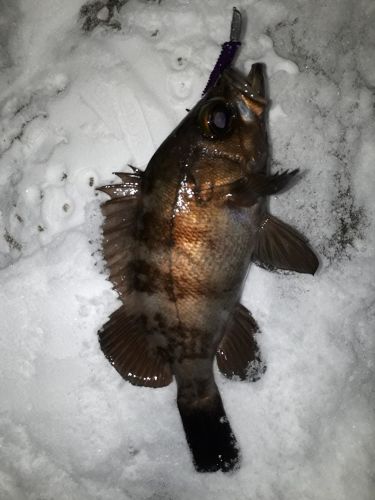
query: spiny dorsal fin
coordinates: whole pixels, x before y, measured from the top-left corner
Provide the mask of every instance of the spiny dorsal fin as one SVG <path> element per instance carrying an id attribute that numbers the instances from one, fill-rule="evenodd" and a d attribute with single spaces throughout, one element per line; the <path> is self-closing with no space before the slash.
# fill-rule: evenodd
<path id="1" fill-rule="evenodd" d="M 110 280 L 122 298 L 126 297 L 126 303 L 111 315 L 110 319 L 98 333 L 101 347 L 106 356 L 122 377 L 135 385 L 141 385 L 151 387 L 161 387 L 169 384 L 172 379 L 171 369 L 168 362 L 164 360 L 156 348 L 151 346 L 151 337 L 145 333 L 143 320 L 137 312 L 132 313 L 132 302 L 130 295 L 133 289 L 133 275 L 129 270 L 129 264 L 134 258 L 136 243 L 136 226 L 141 193 L 142 173 L 137 170 L 132 173 L 116 173 L 121 179 L 121 184 L 103 186 L 100 190 L 112 197 L 101 206 L 105 220 L 103 226 L 103 252 L 110 274 Z"/>
<path id="2" fill-rule="evenodd" d="M 232 320 L 228 325 L 226 331 L 217 351 L 216 356 L 219 369 L 227 378 L 238 377 L 242 380 L 246 380 L 255 381 L 259 379 L 266 369 L 265 364 L 262 362 L 257 344 L 254 335 L 259 332 L 258 326 L 249 311 L 241 304 L 237 304 Z"/>
<path id="3" fill-rule="evenodd" d="M 102 204 L 101 208 L 105 219 L 103 225 L 103 254 L 109 270 L 111 280 L 116 290 L 121 296 L 125 296 L 131 287 L 130 278 L 126 275 L 127 263 L 132 259 L 134 254 L 135 242 L 134 238 L 135 234 L 139 203 L 141 195 L 141 186 L 142 176 L 140 171 L 136 173 L 116 173 L 122 180 L 122 184 L 106 185 L 98 189 L 109 195 L 111 199 Z"/>
<path id="4" fill-rule="evenodd" d="M 269 270 L 276 269 L 294 271 L 304 273 L 314 274 L 319 266 L 319 262 L 315 254 L 309 247 L 303 237 L 295 230 L 275 217 L 268 214 L 264 217 L 263 221 L 258 230 L 258 234 L 252 258 L 255 263 Z"/>
<path id="5" fill-rule="evenodd" d="M 151 387 L 162 387 L 168 385 L 172 380 L 172 375 L 169 363 L 164 360 L 156 348 L 152 349 L 150 340 L 143 330 L 143 324 L 140 317 L 136 315 L 130 316 L 125 310 L 125 304 L 111 315 L 110 319 L 98 333 L 100 345 L 105 355 L 123 378 L 135 385 Z"/>
<path id="6" fill-rule="evenodd" d="M 140 191 L 141 185 L 141 173 L 114 173 L 121 179 L 122 183 L 120 184 L 116 184 L 106 185 L 96 189 L 107 194 L 111 197 L 111 200 L 114 200 L 126 198 L 133 198 L 137 197 Z"/>

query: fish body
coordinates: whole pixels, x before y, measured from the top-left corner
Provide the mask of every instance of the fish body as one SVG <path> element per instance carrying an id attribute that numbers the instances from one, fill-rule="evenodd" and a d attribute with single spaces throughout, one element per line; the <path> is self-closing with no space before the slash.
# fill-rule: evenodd
<path id="1" fill-rule="evenodd" d="M 216 83 L 203 97 L 159 148 L 150 161 L 145 171 L 119 174 L 123 183 L 101 188 L 112 198 L 103 205 L 104 223 L 104 256 L 108 263 L 110 278 L 123 301 L 123 306 L 117 310 L 99 333 L 101 347 L 110 361 L 123 377 L 134 384 L 157 387 L 169 384 L 174 377 L 177 383 L 177 404 L 196 469 L 200 471 L 231 470 L 239 464 L 239 449 L 225 412 L 213 373 L 213 364 L 216 357 L 220 371 L 227 377 L 258 379 L 262 371 L 262 364 L 255 338 L 258 328 L 250 313 L 240 302 L 244 282 L 252 260 L 268 268 L 277 268 L 314 273 L 318 265 L 315 255 L 299 234 L 267 212 L 266 197 L 284 188 L 297 171 L 270 176 L 266 173 L 268 148 L 265 118 L 267 106 L 263 64 L 254 64 L 247 78 L 231 68 L 224 71 Z"/>

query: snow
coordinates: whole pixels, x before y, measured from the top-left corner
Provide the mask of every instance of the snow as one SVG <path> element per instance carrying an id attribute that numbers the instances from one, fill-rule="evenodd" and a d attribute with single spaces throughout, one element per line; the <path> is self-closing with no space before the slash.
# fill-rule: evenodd
<path id="1" fill-rule="evenodd" d="M 0 98 L 1 141 L 0 146 L 0 498 L 5 499 L 66 500 L 145 499 L 324 500 L 373 500 L 375 496 L 375 398 L 374 283 L 375 205 L 373 199 L 375 150 L 374 93 L 375 6 L 371 0 L 262 1 L 242 0 L 236 4 L 247 16 L 247 28 L 237 66 L 247 71 L 254 60 L 266 61 L 272 102 L 269 127 L 272 144 L 272 169 L 301 168 L 300 180 L 288 191 L 270 199 L 271 211 L 301 230 L 309 238 L 322 260 L 317 276 L 270 273 L 252 266 L 242 300 L 251 309 L 262 330 L 260 341 L 269 369 L 257 384 L 231 382 L 216 374 L 227 412 L 242 449 L 242 468 L 234 474 L 199 474 L 194 471 L 175 403 L 175 385 L 156 390 L 134 387 L 122 380 L 101 353 L 96 332 L 119 303 L 105 274 L 100 252 L 100 199 L 94 187 L 116 180 L 112 172 L 124 170 L 128 162 L 143 169 L 155 149 L 198 99 L 229 30 L 232 6 L 224 1 L 179 0 L 158 2 L 129 0 L 116 15 L 121 30 L 98 26 L 93 32 L 83 33 L 77 18 L 82 3 L 72 0 L 1 1 Z M 106 7 L 99 14 L 105 21 Z"/>

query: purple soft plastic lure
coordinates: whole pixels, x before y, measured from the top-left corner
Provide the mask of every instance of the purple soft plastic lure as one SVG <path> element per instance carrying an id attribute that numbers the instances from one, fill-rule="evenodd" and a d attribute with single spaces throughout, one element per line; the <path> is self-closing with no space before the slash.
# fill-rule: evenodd
<path id="1" fill-rule="evenodd" d="M 230 66 L 236 54 L 238 48 L 241 44 L 240 40 L 239 42 L 241 31 L 241 15 L 239 10 L 234 6 L 231 27 L 230 41 L 226 42 L 222 45 L 222 49 L 219 57 L 210 75 L 209 79 L 205 88 L 202 95 L 205 95 L 209 89 L 215 85 L 218 79 L 224 70 L 229 66 Z"/>

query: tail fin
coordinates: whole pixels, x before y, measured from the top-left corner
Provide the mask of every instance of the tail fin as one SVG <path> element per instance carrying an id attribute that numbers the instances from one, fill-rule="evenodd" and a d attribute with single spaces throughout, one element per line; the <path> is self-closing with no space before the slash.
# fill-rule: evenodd
<path id="1" fill-rule="evenodd" d="M 195 467 L 198 472 L 214 472 L 220 470 L 224 472 L 228 472 L 236 468 L 239 463 L 239 450 L 236 439 L 233 433 L 226 415 L 220 395 L 217 389 L 214 395 L 199 401 L 190 402 L 179 394 L 178 399 L 178 407 L 189 446 L 192 453 Z"/>

